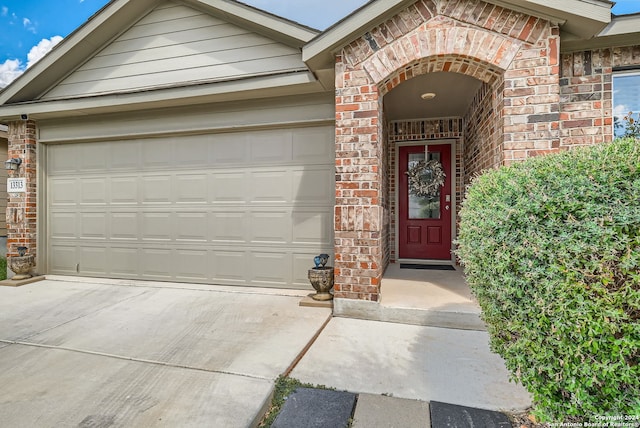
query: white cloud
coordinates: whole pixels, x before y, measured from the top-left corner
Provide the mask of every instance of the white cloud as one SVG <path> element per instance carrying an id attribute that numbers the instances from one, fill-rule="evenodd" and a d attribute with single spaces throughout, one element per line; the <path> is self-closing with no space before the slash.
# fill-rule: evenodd
<path id="1" fill-rule="evenodd" d="M 3 16 L 7 16 L 8 14 L 9 9 L 5 6 L 2 6 L 1 10 L 0 8 L 0 15 Z"/>
<path id="2" fill-rule="evenodd" d="M 50 39 L 42 39 L 36 46 L 32 47 L 27 56 L 28 61 L 26 66 L 18 59 L 10 59 L 1 64 L 0 65 L 0 88 L 3 88 L 9 84 L 18 77 L 28 68 L 34 64 L 51 50 L 56 45 L 64 39 L 59 36 L 55 36 Z"/>
<path id="3" fill-rule="evenodd" d="M 23 21 L 23 25 L 26 30 L 32 32 L 33 34 L 37 34 L 36 25 L 34 25 L 30 19 L 25 17 L 22 21 Z"/>
<path id="4" fill-rule="evenodd" d="M 32 47 L 27 56 L 28 60 L 27 64 L 27 68 L 31 67 L 35 63 L 39 60 L 45 55 L 54 47 L 64 39 L 60 36 L 54 36 L 50 39 L 42 39 L 36 46 Z"/>
<path id="5" fill-rule="evenodd" d="M 12 60 L 6 60 L 4 63 L 0 64 L 0 89 L 6 86 L 10 83 L 16 78 L 21 75 L 24 70 L 19 60 L 16 59 Z"/>

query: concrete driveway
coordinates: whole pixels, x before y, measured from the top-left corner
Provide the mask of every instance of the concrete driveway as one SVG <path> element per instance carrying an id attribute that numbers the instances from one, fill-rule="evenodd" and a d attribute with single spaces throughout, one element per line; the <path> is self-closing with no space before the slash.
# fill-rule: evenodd
<path id="1" fill-rule="evenodd" d="M 101 281 L 57 277 L 18 288 L 0 287 L 0 425 L 14 427 L 101 427 L 118 426 L 243 427 L 250 426 L 268 403 L 275 379 L 287 369 L 331 314 L 329 309 L 301 307 L 297 304 L 305 292 L 107 280 Z"/>

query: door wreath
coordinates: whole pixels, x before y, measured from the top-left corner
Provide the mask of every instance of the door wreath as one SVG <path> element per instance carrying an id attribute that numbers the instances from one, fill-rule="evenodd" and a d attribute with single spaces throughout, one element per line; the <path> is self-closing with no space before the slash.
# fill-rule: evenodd
<path id="1" fill-rule="evenodd" d="M 418 162 L 406 172 L 409 183 L 409 194 L 419 197 L 432 197 L 437 196 L 440 187 L 444 186 L 446 175 L 440 162 L 434 159 L 429 161 L 422 160 Z"/>

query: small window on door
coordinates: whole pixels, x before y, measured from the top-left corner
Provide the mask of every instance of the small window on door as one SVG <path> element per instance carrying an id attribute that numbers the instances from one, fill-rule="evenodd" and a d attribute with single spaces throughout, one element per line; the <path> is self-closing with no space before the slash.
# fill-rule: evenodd
<path id="1" fill-rule="evenodd" d="M 640 70 L 633 70 L 635 71 L 614 74 L 613 79 L 613 108 L 614 124 L 613 128 L 615 138 L 623 137 L 628 132 L 628 120 L 624 120 L 631 114 L 636 122 L 640 119 L 638 116 L 640 113 Z"/>
<path id="2" fill-rule="evenodd" d="M 409 219 L 440 219 L 441 212 L 440 209 L 440 190 L 438 190 L 436 195 L 430 196 L 419 196 L 413 195 L 409 190 L 408 207 Z M 410 153 L 408 156 L 408 170 L 414 167 L 420 162 L 425 160 L 425 153 Z M 436 160 L 440 163 L 440 152 L 434 153 L 426 153 L 426 161 Z"/>

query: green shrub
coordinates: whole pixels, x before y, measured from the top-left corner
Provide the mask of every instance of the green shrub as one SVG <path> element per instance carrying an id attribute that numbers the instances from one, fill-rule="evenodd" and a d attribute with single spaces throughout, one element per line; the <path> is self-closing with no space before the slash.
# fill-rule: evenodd
<path id="1" fill-rule="evenodd" d="M 0 280 L 5 280 L 7 277 L 7 261 L 5 257 L 0 256 Z"/>
<path id="2" fill-rule="evenodd" d="M 465 269 L 467 280 L 478 299 L 491 339 L 492 350 L 504 358 L 514 380 L 519 381 L 532 393 L 536 415 L 544 420 L 592 420 L 595 415 L 640 415 L 640 142 L 632 138 L 607 144 L 531 159 L 525 162 L 486 173 L 476 179 L 470 187 L 461 211 L 457 253 Z"/>

